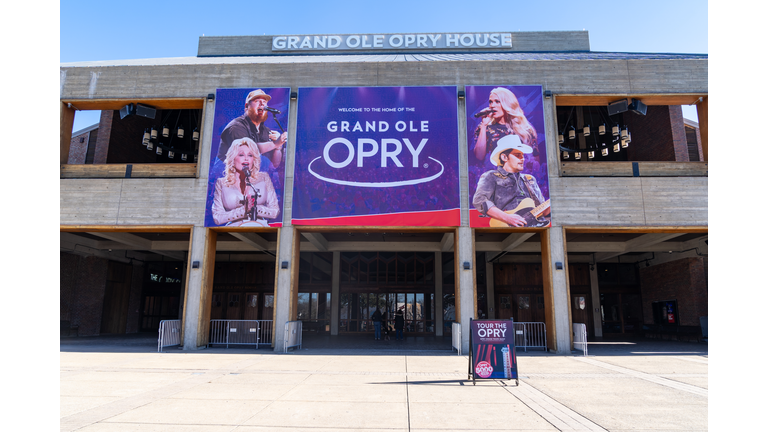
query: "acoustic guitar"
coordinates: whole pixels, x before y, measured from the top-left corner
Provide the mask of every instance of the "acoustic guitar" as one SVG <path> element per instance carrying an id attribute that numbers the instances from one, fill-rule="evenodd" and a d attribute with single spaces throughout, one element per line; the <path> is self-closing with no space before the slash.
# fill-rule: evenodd
<path id="1" fill-rule="evenodd" d="M 550 199 L 535 207 L 535 202 L 530 198 L 526 198 L 514 209 L 506 211 L 504 212 L 508 214 L 516 214 L 524 218 L 527 227 L 536 227 L 545 226 L 549 224 L 548 220 L 539 219 L 546 210 L 550 208 Z M 491 217 L 490 224 L 491 227 L 510 227 L 510 225 Z"/>

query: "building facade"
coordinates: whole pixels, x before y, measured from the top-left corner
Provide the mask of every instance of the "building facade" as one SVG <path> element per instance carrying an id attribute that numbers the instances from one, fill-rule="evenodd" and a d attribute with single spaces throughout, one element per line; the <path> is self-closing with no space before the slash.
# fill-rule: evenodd
<path id="1" fill-rule="evenodd" d="M 60 183 L 61 311 L 62 335 L 78 336 L 155 331 L 161 319 L 181 318 L 185 350 L 208 346 L 212 318 L 273 320 L 275 350 L 284 350 L 284 323 L 301 319 L 306 330 L 336 334 L 371 332 L 370 315 L 375 307 L 405 311 L 407 334 L 447 336 L 454 321 L 466 329 L 472 317 L 546 323 L 548 349 L 565 354 L 572 350 L 572 323 L 586 323 L 590 337 L 642 335 L 658 337 L 700 337 L 707 313 L 707 240 L 708 56 L 685 54 L 602 53 L 590 51 L 587 32 L 515 32 L 486 34 L 327 35 L 200 37 L 198 57 L 61 64 L 61 178 Z M 346 91 L 386 100 L 389 93 L 413 95 L 414 112 L 429 113 L 429 125 L 410 124 L 411 131 L 457 149 L 437 175 L 452 180 L 440 187 L 449 203 L 423 218 L 407 211 L 432 205 L 428 199 L 386 199 L 400 219 L 342 218 L 331 209 L 324 218 L 312 218 L 327 203 L 328 177 L 315 185 L 306 179 L 308 143 L 342 124 L 311 124 L 312 119 L 326 113 Z M 546 223 L 497 227 L 487 225 L 491 217 L 473 201 L 480 184 L 473 164 L 494 163 L 491 148 L 474 160 L 484 104 L 493 106 L 487 90 L 499 87 L 514 89 L 537 135 L 533 141 L 522 128 L 510 134 L 522 137 L 512 147 L 528 152 L 523 173 L 534 173 L 549 212 Z M 225 125 L 242 114 L 255 90 L 265 90 L 278 112 L 261 124 L 285 135 L 285 142 L 270 138 L 274 148 L 260 148 L 261 166 L 281 194 L 273 223 L 229 225 L 212 222 L 213 185 L 222 173 L 214 169 Z M 416 159 L 421 148 L 413 142 L 376 134 L 372 116 L 368 139 L 339 157 L 326 147 L 328 164 L 365 166 L 365 157 L 381 146 L 379 169 L 410 160 L 388 152 L 386 141 Z M 73 118 L 80 110 L 102 110 L 99 126 L 72 133 Z M 355 200 L 357 215 L 383 189 L 367 188 Z M 684 120 L 681 106 L 695 105 L 699 122 Z M 468 349 L 468 333 L 462 332 L 463 350 Z"/>

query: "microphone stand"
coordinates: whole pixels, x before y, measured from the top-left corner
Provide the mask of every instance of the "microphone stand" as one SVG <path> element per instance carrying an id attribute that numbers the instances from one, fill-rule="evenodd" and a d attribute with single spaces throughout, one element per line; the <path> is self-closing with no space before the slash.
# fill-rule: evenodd
<path id="1" fill-rule="evenodd" d="M 255 201 L 257 201 L 261 196 L 260 191 L 254 187 L 250 180 L 251 171 L 248 166 L 244 166 L 244 172 L 246 176 L 246 185 L 250 187 L 254 191 Z M 257 210 L 256 203 L 249 211 L 248 206 L 248 199 L 246 195 L 245 199 L 245 203 L 247 219 L 249 221 L 255 221 L 257 218 Z"/>
<path id="2" fill-rule="evenodd" d="M 272 115 L 273 120 L 274 120 L 280 129 L 282 135 L 285 131 L 281 124 L 275 115 L 275 112 L 271 111 L 269 111 Z M 285 145 L 283 145 L 280 150 L 283 154 L 284 156 L 284 153 Z"/>

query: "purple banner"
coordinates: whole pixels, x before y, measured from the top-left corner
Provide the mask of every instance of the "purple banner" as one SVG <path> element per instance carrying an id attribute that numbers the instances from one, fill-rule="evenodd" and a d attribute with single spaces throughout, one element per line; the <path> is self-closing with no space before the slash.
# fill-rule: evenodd
<path id="1" fill-rule="evenodd" d="M 217 89 L 205 219 L 205 227 L 230 226 L 277 227 L 282 226 L 285 170 L 285 144 L 287 140 L 290 94 L 290 88 L 248 88 L 244 89 Z"/>
<path id="2" fill-rule="evenodd" d="M 550 212 L 545 129 L 541 86 L 466 86 L 466 110 L 470 220 L 470 227 L 541 227 L 550 225 Z"/>
<path id="3" fill-rule="evenodd" d="M 459 206 L 457 94 L 455 86 L 439 87 L 352 87 L 300 88 L 299 92 L 292 223 L 298 225 L 452 226 L 458 226 L 460 221 Z"/>

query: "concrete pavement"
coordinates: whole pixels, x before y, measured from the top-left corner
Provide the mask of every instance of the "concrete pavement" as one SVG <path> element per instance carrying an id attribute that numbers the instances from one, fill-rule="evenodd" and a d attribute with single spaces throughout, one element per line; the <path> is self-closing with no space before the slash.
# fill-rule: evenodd
<path id="1" fill-rule="evenodd" d="M 281 355 L 266 349 L 209 349 L 192 352 L 171 348 L 162 354 L 142 339 L 89 339 L 61 339 L 60 352 L 60 430 L 65 431 L 315 431 L 552 431 L 561 430 L 620 431 L 707 431 L 708 409 L 708 353 L 706 344 L 640 340 L 636 341 L 589 343 L 589 357 L 518 351 L 520 386 L 511 381 L 467 381 L 467 358 L 449 350 L 414 350 L 412 345 L 353 348 L 308 348 Z"/>

